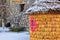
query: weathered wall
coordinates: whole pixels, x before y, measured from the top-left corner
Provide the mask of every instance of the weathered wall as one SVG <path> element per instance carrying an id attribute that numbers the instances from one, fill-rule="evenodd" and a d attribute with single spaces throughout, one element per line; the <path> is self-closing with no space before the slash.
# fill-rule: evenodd
<path id="1" fill-rule="evenodd" d="M 30 19 L 32 16 L 37 23 L 38 23 L 38 27 L 33 31 L 31 29 L 32 24 L 31 26 L 30 24 L 30 40 L 60 40 L 60 14 L 38 14 L 36 15 L 30 15 Z"/>
<path id="2" fill-rule="evenodd" d="M 18 23 L 20 27 L 21 26 L 27 26 L 25 27 L 29 26 L 28 23 L 28 15 L 23 15 L 25 12 L 29 7 L 29 5 L 30 5 L 35 1 L 33 0 L 23 0 L 23 2 L 21 3 L 19 3 L 12 1 L 12 7 L 11 5 L 12 9 L 12 13 L 14 14 L 12 18 L 13 20 L 12 19 L 13 22 L 11 23 Z M 21 13 L 20 10 L 20 4 L 22 4 L 25 3 L 24 9 Z M 29 3 L 28 4 L 28 2 L 29 2 Z"/>

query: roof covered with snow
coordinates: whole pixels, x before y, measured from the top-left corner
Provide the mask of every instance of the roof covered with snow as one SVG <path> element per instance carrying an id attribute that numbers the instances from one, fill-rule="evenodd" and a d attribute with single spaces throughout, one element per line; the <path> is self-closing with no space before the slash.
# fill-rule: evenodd
<path id="1" fill-rule="evenodd" d="M 44 13 L 50 11 L 48 10 L 54 11 L 52 10 L 56 11 L 58 10 L 59 13 L 60 11 L 60 2 L 58 1 L 43 1 L 39 0 L 41 1 L 37 0 L 39 1 L 36 0 L 29 9 L 26 10 L 25 14 L 29 14 L 30 12 L 30 14 L 36 12 L 40 12 Z"/>

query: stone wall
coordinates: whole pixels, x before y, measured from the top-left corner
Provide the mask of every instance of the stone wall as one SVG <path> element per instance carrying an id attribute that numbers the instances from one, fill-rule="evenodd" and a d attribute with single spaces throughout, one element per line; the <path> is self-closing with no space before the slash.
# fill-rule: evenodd
<path id="1" fill-rule="evenodd" d="M 13 18 L 12 22 L 13 21 L 12 23 L 15 25 L 18 24 L 20 26 L 27 26 L 25 27 L 29 26 L 28 23 L 28 19 L 29 21 L 28 16 L 29 15 L 24 15 L 25 11 L 29 8 L 29 4 L 30 6 L 33 2 L 33 0 L 23 0 L 23 2 L 22 3 L 12 2 L 13 3 L 11 7 L 12 7 L 12 12 L 13 10 L 12 15 L 13 13 L 12 20 Z M 25 4 L 24 9 L 21 13 L 20 11 L 20 4 Z M 30 1 L 29 2 L 29 3 L 26 2 Z"/>

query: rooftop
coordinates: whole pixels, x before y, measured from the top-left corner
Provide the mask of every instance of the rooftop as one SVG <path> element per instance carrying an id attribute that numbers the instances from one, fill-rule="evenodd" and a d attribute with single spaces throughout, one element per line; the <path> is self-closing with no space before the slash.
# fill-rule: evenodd
<path id="1" fill-rule="evenodd" d="M 26 10 L 25 14 L 30 14 L 35 13 L 36 15 L 36 11 L 38 13 L 48 13 L 46 12 L 52 13 L 50 12 L 56 13 L 60 13 L 60 1 L 53 2 L 45 1 L 35 1 L 30 8 Z"/>

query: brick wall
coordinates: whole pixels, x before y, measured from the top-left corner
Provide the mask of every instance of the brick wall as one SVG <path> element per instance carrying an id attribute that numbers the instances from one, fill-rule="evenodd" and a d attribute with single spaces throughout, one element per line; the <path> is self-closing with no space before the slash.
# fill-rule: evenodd
<path id="1" fill-rule="evenodd" d="M 31 18 L 33 16 L 35 21 L 38 23 L 38 27 L 34 30 L 34 32 L 33 31 L 31 31 L 31 29 L 30 29 L 30 40 L 60 40 L 60 14 L 37 14 L 37 15 L 30 15 Z M 31 27 L 30 28 L 31 28 Z"/>

